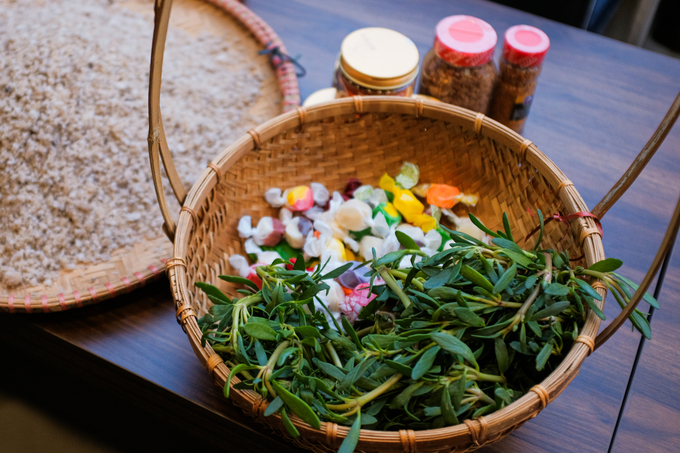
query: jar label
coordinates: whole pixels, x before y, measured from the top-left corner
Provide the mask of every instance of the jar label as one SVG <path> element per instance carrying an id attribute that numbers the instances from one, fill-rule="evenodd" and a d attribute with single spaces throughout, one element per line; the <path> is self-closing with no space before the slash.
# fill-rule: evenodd
<path id="1" fill-rule="evenodd" d="M 517 97 L 513 106 L 510 116 L 510 121 L 517 121 L 525 119 L 528 116 L 531 105 L 533 99 L 533 95 L 529 95 L 525 97 Z"/>

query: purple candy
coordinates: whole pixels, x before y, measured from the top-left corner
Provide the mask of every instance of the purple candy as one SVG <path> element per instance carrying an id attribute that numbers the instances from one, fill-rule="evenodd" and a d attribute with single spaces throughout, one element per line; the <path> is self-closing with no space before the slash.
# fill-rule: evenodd
<path id="1" fill-rule="evenodd" d="M 366 283 L 370 283 L 370 277 L 364 276 L 369 270 L 368 266 L 361 267 L 360 269 L 355 270 L 361 263 L 354 261 L 349 261 L 355 265 L 349 270 L 345 272 L 340 276 L 337 279 L 340 284 L 346 288 L 352 289 L 356 288 L 359 284 Z"/>
<path id="2" fill-rule="evenodd" d="M 298 225 L 298 229 L 303 236 L 306 236 L 308 233 L 312 228 L 312 222 L 308 219 L 304 217 L 299 217 Z"/>

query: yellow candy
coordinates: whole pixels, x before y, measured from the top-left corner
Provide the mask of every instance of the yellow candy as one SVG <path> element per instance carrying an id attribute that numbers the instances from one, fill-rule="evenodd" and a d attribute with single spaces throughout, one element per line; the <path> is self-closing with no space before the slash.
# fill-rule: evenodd
<path id="1" fill-rule="evenodd" d="M 327 245 L 326 249 L 334 251 L 340 261 L 347 261 L 346 249 L 345 249 L 344 245 L 340 240 L 336 238 L 332 238 Z"/>
<path id="2" fill-rule="evenodd" d="M 346 258 L 347 261 L 359 261 L 356 256 L 351 249 L 347 248 L 345 248 Z"/>
<path id="3" fill-rule="evenodd" d="M 386 173 L 380 178 L 379 185 L 379 187 L 384 190 L 391 192 L 395 191 L 395 180 L 392 178 Z"/>
<path id="4" fill-rule="evenodd" d="M 412 223 L 418 216 L 422 214 L 424 210 L 424 206 L 413 194 L 410 190 L 402 190 L 395 187 L 395 190 L 393 204 L 396 209 L 400 212 L 407 222 Z"/>
<path id="5" fill-rule="evenodd" d="M 419 227 L 426 233 L 431 230 L 436 229 L 437 225 L 436 219 L 431 216 L 424 214 L 420 214 L 422 215 L 417 216 L 413 223 L 414 226 Z"/>
<path id="6" fill-rule="evenodd" d="M 384 208 L 384 210 L 389 216 L 394 218 L 399 216 L 399 214 L 397 210 L 393 204 L 388 202 Z"/>

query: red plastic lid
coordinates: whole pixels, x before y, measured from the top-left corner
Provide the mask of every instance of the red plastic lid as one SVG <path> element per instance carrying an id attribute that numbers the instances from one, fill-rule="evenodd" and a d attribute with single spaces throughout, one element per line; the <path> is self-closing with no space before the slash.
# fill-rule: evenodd
<path id="1" fill-rule="evenodd" d="M 460 66 L 477 66 L 485 63 L 492 59 L 497 39 L 496 31 L 486 22 L 473 16 L 457 15 L 444 18 L 437 24 L 434 45 L 435 52 L 443 59 L 452 64 Z"/>
<path id="2" fill-rule="evenodd" d="M 534 67 L 541 64 L 550 46 L 550 41 L 547 35 L 539 29 L 528 25 L 517 25 L 508 29 L 505 34 L 505 40 L 503 50 L 503 55 L 506 60 L 513 64 L 524 67 Z"/>

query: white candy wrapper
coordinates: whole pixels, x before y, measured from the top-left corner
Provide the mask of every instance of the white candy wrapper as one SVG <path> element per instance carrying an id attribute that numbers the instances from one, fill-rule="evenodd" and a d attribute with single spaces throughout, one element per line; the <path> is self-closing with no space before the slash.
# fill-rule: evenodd
<path id="1" fill-rule="evenodd" d="M 299 249 L 303 247 L 306 241 L 306 236 L 302 235 L 298 227 L 298 224 L 300 220 L 300 217 L 294 217 L 287 225 L 285 231 L 285 238 L 288 243 L 291 247 Z"/>
<path id="2" fill-rule="evenodd" d="M 344 229 L 350 231 L 361 231 L 373 225 L 372 212 L 371 207 L 365 202 L 355 199 L 350 199 L 339 207 L 335 213 L 335 221 Z"/>
<path id="3" fill-rule="evenodd" d="M 323 208 L 319 206 L 315 206 L 306 211 L 303 211 L 302 214 L 307 218 L 312 221 L 315 221 L 320 219 L 322 214 L 325 212 Z"/>
<path id="4" fill-rule="evenodd" d="M 325 206 L 329 199 L 330 195 L 328 190 L 323 184 L 314 182 L 310 184 L 313 195 L 315 203 L 320 206 Z"/>
<path id="5" fill-rule="evenodd" d="M 278 208 L 284 205 L 286 201 L 284 197 L 282 197 L 282 192 L 280 188 L 273 188 L 266 191 L 264 195 L 266 201 L 274 208 Z"/>
<path id="6" fill-rule="evenodd" d="M 251 216 L 243 216 L 239 221 L 238 227 L 237 229 L 241 238 L 250 238 L 255 230 L 252 227 L 252 221 Z"/>
<path id="7" fill-rule="evenodd" d="M 431 230 L 425 234 L 424 238 L 424 242 L 425 246 L 421 248 L 423 252 L 431 256 L 437 253 L 438 249 L 441 245 L 442 241 L 442 237 L 437 230 Z"/>
<path id="8" fill-rule="evenodd" d="M 231 267 L 237 271 L 241 277 L 245 278 L 249 275 L 250 271 L 250 266 L 246 258 L 241 255 L 235 254 L 229 257 L 228 261 Z"/>
<path id="9" fill-rule="evenodd" d="M 258 254 L 258 264 L 266 265 L 270 265 L 275 260 L 282 257 L 276 252 L 274 251 L 265 251 Z"/>
<path id="10" fill-rule="evenodd" d="M 382 256 L 381 253 L 384 243 L 384 239 L 372 236 L 365 236 L 361 241 L 359 245 L 359 252 L 364 259 L 368 260 L 372 259 L 372 249 L 375 248 L 377 256 Z"/>
<path id="11" fill-rule="evenodd" d="M 253 254 L 258 255 L 262 253 L 262 251 L 258 245 L 256 244 L 252 238 L 250 238 L 245 241 L 244 246 L 245 253 L 248 255 Z"/>
<path id="12" fill-rule="evenodd" d="M 384 238 L 388 236 L 391 230 L 390 226 L 388 225 L 384 215 L 382 212 L 379 212 L 373 220 L 374 224 L 371 229 L 371 235 L 385 239 Z"/>
<path id="13" fill-rule="evenodd" d="M 282 207 L 279 213 L 279 219 L 284 226 L 287 226 L 293 219 L 293 214 L 290 210 L 286 209 L 288 208 Z"/>
<path id="14" fill-rule="evenodd" d="M 358 252 L 359 250 L 359 245 L 356 240 L 353 239 L 348 235 L 341 239 L 353 252 Z"/>
<path id="15" fill-rule="evenodd" d="M 314 222 L 314 229 L 309 232 L 303 249 L 306 254 L 311 257 L 319 257 L 323 251 L 327 247 L 328 243 L 333 237 L 333 229 L 325 223 L 319 220 Z M 314 231 L 318 231 L 320 234 L 318 238 L 314 236 Z"/>
<path id="16" fill-rule="evenodd" d="M 377 257 L 381 257 L 391 252 L 399 250 L 400 244 L 396 236 L 395 232 L 391 232 L 385 239 L 382 246 L 380 250 L 376 249 Z"/>
<path id="17" fill-rule="evenodd" d="M 373 208 L 377 207 L 380 203 L 387 203 L 389 202 L 386 194 L 384 190 L 376 187 L 366 201 L 369 205 Z"/>

